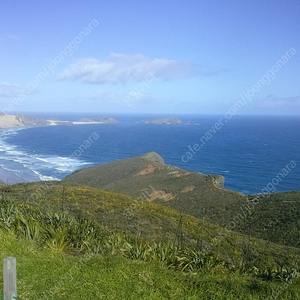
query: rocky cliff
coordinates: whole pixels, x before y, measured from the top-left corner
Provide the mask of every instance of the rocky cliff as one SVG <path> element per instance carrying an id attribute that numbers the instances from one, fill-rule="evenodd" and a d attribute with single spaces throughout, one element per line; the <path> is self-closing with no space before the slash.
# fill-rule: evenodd
<path id="1" fill-rule="evenodd" d="M 8 115 L 1 113 L 0 116 L 0 128 L 22 127 L 31 126 L 45 126 L 50 125 L 50 122 L 44 119 L 40 118 L 31 117 L 22 115 Z"/>

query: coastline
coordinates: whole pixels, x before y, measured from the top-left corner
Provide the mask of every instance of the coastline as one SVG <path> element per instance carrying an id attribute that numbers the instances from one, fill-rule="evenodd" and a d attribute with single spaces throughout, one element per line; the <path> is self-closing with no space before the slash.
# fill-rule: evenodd
<path id="1" fill-rule="evenodd" d="M 49 119 L 34 118 L 20 115 L 12 115 L 0 114 L 0 128 L 1 140 L 0 147 L 3 141 L 5 146 L 5 137 L 3 140 L 1 135 L 5 132 L 13 130 L 20 130 L 35 127 L 44 127 L 76 125 L 88 125 L 103 124 L 112 123 L 105 120 L 86 120 L 82 119 L 82 121 L 64 121 Z M 29 171 L 33 170 L 22 169 L 16 169 L 10 167 L 10 160 L 6 160 L 4 157 L 0 159 L 4 161 L 2 163 L 0 160 L 0 181 L 3 181 L 4 183 L 13 184 L 29 182 L 33 182 L 44 181 L 44 179 L 37 175 Z"/>
<path id="2" fill-rule="evenodd" d="M 23 171 L 16 169 L 17 170 L 6 169 L 11 167 L 6 165 L 5 161 L 9 162 L 10 161 L 3 158 L 0 159 L 4 161 L 0 163 L 0 187 L 3 183 L 12 184 L 43 181 L 45 179 L 41 179 L 38 175 L 34 174 L 28 174 L 28 170 Z M 22 125 L 22 126 L 14 124 L 6 124 L 6 126 L 0 126 L 0 140 L 2 140 L 2 133 L 13 130 L 16 131 L 29 128 L 38 127 L 66 126 L 72 123 L 72 125 L 83 125 L 104 124 L 107 122 L 95 122 L 97 121 L 84 122 L 74 121 L 76 122 L 64 121 L 58 121 L 46 120 L 50 122 L 46 125 Z M 1 142 L 0 145 L 1 147 Z"/>
<path id="3" fill-rule="evenodd" d="M 17 177 L 17 172 L 15 171 L 5 169 L 1 164 L 0 167 L 0 180 L 4 182 L 4 183 L 15 184 L 13 183 L 28 182 L 24 179 L 22 180 L 18 175 Z M 13 129 L 14 130 L 22 129 L 23 128 L 15 127 L 1 127 L 0 129 L 0 133 L 5 131 Z M 3 183 L 0 183 L 0 187 L 2 184 Z"/>
<path id="4" fill-rule="evenodd" d="M 150 134 L 145 135 L 144 126 L 138 125 L 136 116 L 125 119 L 116 126 L 96 124 L 87 124 L 76 127 L 60 126 L 55 129 L 48 126 L 37 130 L 26 127 L 4 128 L 0 131 L 8 132 L 1 137 L 0 150 L 1 157 L 0 166 L 15 173 L 4 170 L 0 179 L 11 182 L 23 182 L 51 180 L 53 176 L 57 180 L 62 179 L 74 170 L 90 166 L 85 162 L 91 162 L 96 165 L 136 156 L 150 150 L 155 150 L 163 157 L 168 157 L 168 163 L 193 172 L 198 171 L 207 174 L 215 174 L 226 175 L 226 188 L 249 194 L 256 194 L 261 192 L 262 188 L 268 184 L 271 188 L 272 180 L 277 183 L 277 175 L 288 162 L 286 155 L 282 155 L 282 150 L 272 144 L 273 140 L 261 134 L 261 126 L 266 122 L 268 136 L 276 136 L 277 132 L 284 126 L 285 132 L 276 143 L 284 144 L 286 153 L 297 163 L 300 158 L 298 151 L 293 151 L 299 144 L 300 139 L 294 129 L 298 123 L 298 118 L 293 119 L 274 117 L 267 120 L 263 117 L 247 117 L 236 120 L 224 127 L 224 135 L 219 136 L 215 135 L 200 152 L 195 152 L 191 161 L 187 163 L 183 162 L 181 158 L 186 152 L 185 148 L 192 142 L 198 142 L 207 129 L 215 120 L 215 115 L 192 120 L 196 122 L 202 121 L 201 128 L 191 128 L 175 127 L 164 125 L 166 135 L 159 136 L 160 128 L 157 126 L 151 126 L 145 130 Z M 282 180 L 276 188 L 277 191 L 286 191 L 299 190 L 299 168 L 294 168 L 289 177 Z M 244 150 L 245 137 L 241 134 L 240 128 L 245 128 L 250 135 L 247 142 L 249 146 L 247 159 L 241 155 L 235 155 L 241 145 Z M 98 132 L 102 134 L 98 141 L 98 145 L 89 147 L 90 143 L 87 139 L 93 131 Z M 27 178 L 34 175 L 32 170 L 36 171 L 40 177 L 36 179 Z M 124 133 L 128 134 L 130 141 L 123 143 Z M 224 153 L 218 150 L 224 147 L 233 151 Z M 56 169 L 61 170 L 62 175 L 54 176 Z M 45 142 L 39 147 L 40 135 Z M 232 142 L 235 138 L 237 143 L 237 148 L 233 147 Z M 72 114 L 70 117 L 60 118 L 64 120 L 73 119 Z M 269 169 L 268 173 L 264 172 L 265 167 Z M 45 153 L 43 149 L 51 149 Z M 175 141 L 174 147 L 169 146 Z M 255 150 L 260 151 L 257 156 Z M 54 132 L 58 134 L 49 136 Z M 33 141 L 37 146 L 32 146 Z M 293 140 L 294 145 L 289 144 Z M 160 143 L 158 148 L 158 139 Z"/>
<path id="5" fill-rule="evenodd" d="M 8 169 L 5 167 L 5 163 L 1 162 L 0 165 L 0 180 L 7 184 L 15 184 L 20 183 L 33 182 L 42 181 L 38 175 L 34 174 L 28 174 L 26 170 L 26 172 L 22 172 L 21 170 L 14 170 Z M 17 131 L 29 128 L 36 127 L 42 127 L 40 126 L 11 126 L 9 127 L 1 127 L 0 130 L 0 142 L 4 141 L 6 140 L 2 140 L 2 134 L 5 132 L 13 131 Z M 0 159 L 4 161 L 10 161 L 3 158 Z M 0 143 L 1 148 L 3 147 L 2 143 Z M 2 184 L 0 181 L 0 187 Z M 1 151 L 3 151 L 2 148 Z"/>
<path id="6" fill-rule="evenodd" d="M 28 178 L 28 180 L 24 178 L 17 175 L 18 172 L 14 171 L 11 171 L 6 169 L 1 166 L 0 167 L 0 180 L 6 183 L 11 184 L 21 183 L 25 182 L 29 182 L 34 181 L 34 178 Z M 21 174 L 24 175 L 24 173 Z M 40 180 L 35 180 L 38 181 Z"/>

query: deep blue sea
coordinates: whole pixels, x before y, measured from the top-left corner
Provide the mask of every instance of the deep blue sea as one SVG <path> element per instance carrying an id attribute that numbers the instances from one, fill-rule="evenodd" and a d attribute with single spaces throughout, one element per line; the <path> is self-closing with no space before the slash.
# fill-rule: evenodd
<path id="1" fill-rule="evenodd" d="M 272 192 L 300 190 L 300 117 L 290 116 L 235 116 L 229 120 L 225 120 L 224 116 L 202 115 L 193 115 L 175 116 L 185 121 L 197 122 L 197 125 L 163 125 L 138 123 L 142 119 L 151 116 L 127 115 L 108 115 L 116 118 L 119 122 L 115 124 L 93 124 L 83 125 L 35 127 L 23 129 L 9 129 L 0 131 L 0 165 L 4 168 L 14 172 L 17 176 L 19 181 L 28 181 L 61 179 L 77 169 L 110 162 L 121 159 L 142 155 L 153 150 L 163 157 L 166 163 L 188 170 L 201 172 L 207 174 L 219 174 L 225 176 L 225 187 L 239 192 L 257 194 L 268 185 Z M 86 114 L 40 114 L 29 114 L 38 117 L 55 117 L 61 120 L 68 120 L 75 121 L 82 117 L 100 117 Z M 292 160 L 295 164 L 282 176 L 277 176 Z M 188 147 L 196 144 L 201 145 L 201 149 L 191 151 Z M 222 125 L 216 130 L 213 125 L 221 119 Z M 200 141 L 201 137 L 206 136 L 210 139 Z"/>

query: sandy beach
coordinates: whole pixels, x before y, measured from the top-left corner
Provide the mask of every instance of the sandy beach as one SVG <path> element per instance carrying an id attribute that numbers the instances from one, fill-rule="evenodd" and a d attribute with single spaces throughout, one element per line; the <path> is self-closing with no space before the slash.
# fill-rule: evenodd
<path id="1" fill-rule="evenodd" d="M 95 124 L 106 124 L 106 122 L 88 121 L 90 122 L 73 121 L 59 121 L 47 120 L 49 123 L 48 127 L 49 126 L 66 125 L 78 125 Z"/>
<path id="2" fill-rule="evenodd" d="M 105 122 L 95 122 L 93 121 L 89 122 L 85 122 L 73 121 L 71 122 L 75 125 L 79 125 L 94 124 L 105 124 Z"/>

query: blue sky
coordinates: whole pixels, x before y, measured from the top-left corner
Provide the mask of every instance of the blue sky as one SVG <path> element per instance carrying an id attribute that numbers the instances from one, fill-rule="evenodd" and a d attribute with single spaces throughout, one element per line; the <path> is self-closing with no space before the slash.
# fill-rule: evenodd
<path id="1" fill-rule="evenodd" d="M 129 0 L 111 1 L 107 0 L 95 1 L 37 1 L 5 0 L 0 2 L 0 110 L 7 113 L 48 111 L 53 112 L 132 113 L 156 113 L 175 114 L 184 113 L 207 114 L 223 114 L 229 111 L 235 114 L 300 114 L 300 40 L 299 1 L 250 1 L 246 0 L 220 1 L 203 1 L 199 0 L 181 1 L 141 1 Z"/>

